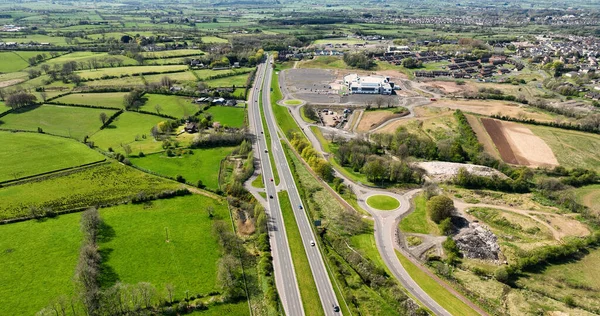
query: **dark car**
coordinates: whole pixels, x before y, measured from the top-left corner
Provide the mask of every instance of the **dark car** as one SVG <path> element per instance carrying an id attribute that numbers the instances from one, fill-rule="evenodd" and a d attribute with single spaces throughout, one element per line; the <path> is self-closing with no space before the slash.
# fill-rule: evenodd
<path id="1" fill-rule="evenodd" d="M 334 306 L 334 310 L 333 308 L 334 312 L 339 312 L 340 310 L 339 306 Z"/>
<path id="2" fill-rule="evenodd" d="M 300 208 L 298 209 L 303 209 L 302 205 L 297 206 Z"/>
<path id="3" fill-rule="evenodd" d="M 270 197 L 268 198 L 273 199 L 273 196 L 271 195 L 268 196 Z"/>

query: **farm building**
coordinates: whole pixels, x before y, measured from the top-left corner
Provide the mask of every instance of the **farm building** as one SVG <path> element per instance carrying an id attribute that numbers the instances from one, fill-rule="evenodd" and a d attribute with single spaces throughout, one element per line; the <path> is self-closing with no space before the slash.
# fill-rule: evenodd
<path id="1" fill-rule="evenodd" d="M 388 95 L 392 93 L 393 84 L 389 82 L 389 78 L 381 76 L 371 76 L 361 77 L 357 74 L 350 74 L 344 77 L 344 83 L 349 89 L 350 93 L 355 94 L 384 94 Z"/>

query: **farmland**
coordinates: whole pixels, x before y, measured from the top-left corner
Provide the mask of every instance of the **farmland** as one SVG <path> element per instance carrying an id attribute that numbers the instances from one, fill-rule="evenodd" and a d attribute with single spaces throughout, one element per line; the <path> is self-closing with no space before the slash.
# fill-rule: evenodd
<path id="1" fill-rule="evenodd" d="M 0 258 L 0 294 L 4 300 L 0 307 L 0 314 L 7 315 L 11 314 L 32 315 L 39 311 L 61 295 L 70 296 L 74 293 L 75 287 L 73 276 L 79 253 L 81 234 L 79 227 L 80 214 L 68 214 L 44 221 L 30 221 L 6 225 L 0 225 L 0 250 L 2 254 Z"/>
<path id="2" fill-rule="evenodd" d="M 209 87 L 244 87 L 246 84 L 249 74 L 240 74 L 242 75 L 237 75 L 221 78 L 216 79 L 212 79 L 204 81 Z"/>
<path id="3" fill-rule="evenodd" d="M 14 72 L 19 71 L 29 66 L 27 59 L 21 56 L 16 52 L 0 52 L 0 72 Z"/>
<path id="4" fill-rule="evenodd" d="M 183 65 L 166 65 L 162 66 L 137 66 L 123 67 L 103 68 L 94 70 L 82 71 L 77 72 L 82 78 L 91 79 L 96 79 L 101 78 L 104 76 L 122 76 L 135 74 L 155 72 L 158 73 L 168 72 L 183 71 L 187 69 L 187 66 Z"/>
<path id="5" fill-rule="evenodd" d="M 63 106 L 45 105 L 23 111 L 15 112 L 3 117 L 0 124 L 0 128 L 18 130 L 36 131 L 41 128 L 43 132 L 73 138 L 81 141 L 86 136 L 90 136 L 99 130 L 102 125 L 100 118 L 100 113 L 104 113 L 109 116 L 113 115 L 116 111 L 101 109 L 95 109 Z"/>
<path id="6" fill-rule="evenodd" d="M 144 96 L 147 100 L 140 110 L 151 112 L 155 112 L 172 116 L 179 118 L 191 116 L 195 114 L 199 109 L 198 105 L 192 103 L 192 99 L 188 97 L 174 96 L 154 94 L 148 94 Z M 159 110 L 157 110 L 157 106 L 159 106 Z"/>
<path id="7" fill-rule="evenodd" d="M 600 170 L 600 158 L 598 155 L 600 148 L 600 136 L 593 134 L 554 128 L 539 126 L 531 126 L 530 128 L 534 134 L 540 137 L 551 148 L 557 159 L 560 165 L 569 168 L 575 168 L 579 167 L 588 168 L 596 170 Z"/>
<path id="8" fill-rule="evenodd" d="M 211 114 L 214 122 L 219 122 L 225 126 L 240 128 L 244 125 L 245 119 L 245 108 L 239 107 L 216 106 L 212 106 L 205 112 Z"/>
<path id="9" fill-rule="evenodd" d="M 187 181 L 194 184 L 201 180 L 204 185 L 213 190 L 219 189 L 218 179 L 221 160 L 231 153 L 233 147 L 217 147 L 219 148 L 196 150 L 189 150 L 189 153 L 174 157 L 169 157 L 164 153 L 157 153 L 141 158 L 132 158 L 131 162 L 135 165 L 145 169 L 150 170 L 159 174 L 174 178 L 180 175 Z"/>
<path id="10" fill-rule="evenodd" d="M 0 142 L 5 150 L 0 153 L 0 182 L 35 175 L 41 173 L 72 167 L 104 160 L 104 156 L 90 149 L 85 145 L 69 139 L 34 133 L 18 133 L 0 132 Z"/>
<path id="11" fill-rule="evenodd" d="M 178 188 L 180 184 L 162 179 L 115 163 L 111 163 L 85 169 L 72 173 L 55 176 L 43 181 L 35 181 L 17 185 L 0 188 L 0 220 L 30 215 L 30 207 L 43 208 L 49 208 L 56 212 L 67 210 L 87 207 L 92 205 L 113 203 L 125 201 L 142 192 L 149 194 L 159 193 L 165 190 L 173 190 Z"/>
<path id="12" fill-rule="evenodd" d="M 137 205 L 131 204 L 102 209 L 100 213 L 104 221 L 114 232 L 114 237 L 100 244 L 100 253 L 107 253 L 106 259 L 103 263 L 114 271 L 114 277 L 103 279 L 103 287 L 111 286 L 117 281 L 132 284 L 140 282 L 148 282 L 154 285 L 161 298 L 167 295 L 165 288 L 168 283 L 175 287 L 174 298 L 181 301 L 189 290 L 189 295 L 206 294 L 216 290 L 216 262 L 221 255 L 220 247 L 212 231 L 213 221 L 219 219 L 227 220 L 229 216 L 225 201 L 212 199 L 201 195 L 194 195 L 166 200 L 154 201 L 148 205 Z M 214 219 L 209 218 L 206 208 L 210 206 L 214 208 Z"/>
<path id="13" fill-rule="evenodd" d="M 162 142 L 154 140 L 150 133 L 152 127 L 165 120 L 164 118 L 140 113 L 125 112 L 121 115 L 107 127 L 101 131 L 95 134 L 91 138 L 95 145 L 105 150 L 111 148 L 116 151 L 123 152 L 123 145 L 129 145 L 134 152 L 140 152 L 149 153 L 161 150 Z"/>
<path id="14" fill-rule="evenodd" d="M 123 99 L 126 93 L 120 92 L 116 92 L 110 93 L 79 93 L 71 94 L 52 100 L 56 102 L 68 104 L 78 104 L 83 105 L 98 106 L 109 107 L 117 109 L 123 109 Z"/>

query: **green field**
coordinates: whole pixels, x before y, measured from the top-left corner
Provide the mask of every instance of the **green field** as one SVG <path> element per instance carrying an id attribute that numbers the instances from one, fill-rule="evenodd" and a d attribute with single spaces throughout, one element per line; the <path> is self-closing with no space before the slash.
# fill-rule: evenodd
<path id="1" fill-rule="evenodd" d="M 55 211 L 59 211 L 80 208 L 103 203 L 113 203 L 127 200 L 141 192 L 152 194 L 168 190 L 173 190 L 179 188 L 180 184 L 162 179 L 116 163 L 111 163 L 85 169 L 74 173 L 51 178 L 47 180 L 0 188 L 0 220 L 30 215 L 30 206 L 41 207 L 48 207 Z"/>
<path id="2" fill-rule="evenodd" d="M 167 65 L 163 66 L 137 66 L 121 67 L 103 68 L 92 70 L 81 71 L 77 72 L 82 78 L 91 79 L 97 79 L 103 76 L 114 76 L 129 75 L 148 72 L 156 72 L 160 73 L 172 71 L 183 71 L 189 68 L 185 65 Z"/>
<path id="3" fill-rule="evenodd" d="M 104 113 L 110 116 L 117 112 L 112 110 L 86 108 L 66 106 L 43 105 L 34 109 L 29 109 L 19 113 L 12 113 L 7 115 L 0 119 L 0 128 L 33 131 L 37 131 L 38 127 L 47 133 L 70 137 L 81 141 L 86 135 L 90 136 L 100 129 L 102 125 L 100 118 L 100 113 Z"/>
<path id="4" fill-rule="evenodd" d="M 284 101 L 284 104 L 289 105 L 298 105 L 302 104 L 303 101 L 299 100 L 288 100 Z"/>
<path id="5" fill-rule="evenodd" d="M 381 210 L 393 210 L 397 209 L 400 205 L 400 202 L 396 199 L 392 197 L 384 195 L 373 195 L 368 198 L 366 202 L 368 205 L 376 209 Z"/>
<path id="6" fill-rule="evenodd" d="M 144 83 L 141 76 L 137 76 L 133 77 L 126 77 L 111 79 L 101 80 L 89 81 L 84 83 L 84 86 L 93 87 L 113 87 L 117 88 L 128 87 L 143 87 Z M 157 82 L 161 80 L 158 78 Z M 159 75 L 162 77 L 163 75 Z"/>
<path id="7" fill-rule="evenodd" d="M 210 149 L 192 150 L 192 154 L 186 154 L 179 157 L 169 157 L 162 153 L 157 153 L 141 158 L 132 158 L 130 159 L 133 164 L 142 168 L 147 169 L 160 174 L 175 178 L 178 175 L 182 175 L 186 181 L 195 184 L 200 180 L 209 188 L 215 190 L 219 188 L 218 179 L 221 160 L 231 153 L 234 147 L 219 147 Z"/>
<path id="8" fill-rule="evenodd" d="M 194 115 L 199 109 L 198 105 L 192 103 L 192 99 L 188 97 L 170 95 L 150 94 L 143 95 L 148 99 L 140 109 L 141 110 L 152 112 L 157 112 L 156 105 L 160 105 L 160 113 L 180 118 Z"/>
<path id="9" fill-rule="evenodd" d="M 552 150 L 560 165 L 569 168 L 586 168 L 600 171 L 600 157 L 598 154 L 600 151 L 600 135 L 575 131 L 541 126 L 525 125 L 529 128 L 547 144 Z"/>
<path id="10" fill-rule="evenodd" d="M 220 122 L 224 126 L 240 128 L 244 126 L 246 115 L 246 109 L 242 107 L 215 106 L 214 106 L 213 106 L 204 112 L 212 114 L 212 122 Z"/>
<path id="11" fill-rule="evenodd" d="M 439 235 L 439 230 L 437 226 L 434 222 L 430 220 L 427 214 L 426 207 L 426 203 L 427 201 L 424 195 L 420 194 L 413 198 L 412 202 L 414 203 L 414 211 L 402 219 L 399 225 L 401 231 L 409 233 L 413 233 L 430 234 Z"/>
<path id="12" fill-rule="evenodd" d="M 600 214 L 600 185 L 588 185 L 590 186 L 585 186 L 575 189 L 575 194 L 577 198 L 578 202 L 588 207 L 592 210 L 598 214 Z"/>
<path id="13" fill-rule="evenodd" d="M 279 191 L 278 198 L 281 205 L 282 216 L 283 216 L 290 249 L 293 260 L 294 268 L 303 305 L 306 315 L 325 315 L 321 307 L 321 302 L 306 254 L 302 240 L 288 195 L 288 191 Z"/>
<path id="14" fill-rule="evenodd" d="M 0 315 L 33 315 L 45 307 L 52 301 L 62 295 L 71 296 L 74 291 L 73 277 L 79 254 L 81 235 L 79 224 L 80 213 L 64 215 L 44 221 L 29 221 L 5 225 L 0 225 L 0 287 L 0 294 L 3 302 L 0 306 Z"/>
<path id="15" fill-rule="evenodd" d="M 147 58 L 170 58 L 175 57 L 192 55 L 193 54 L 197 55 L 201 55 L 204 53 L 200 50 L 196 49 L 179 49 L 177 50 L 156 51 L 154 52 L 143 52 L 142 55 Z"/>
<path id="16" fill-rule="evenodd" d="M 421 288 L 425 292 L 452 315 L 471 315 L 475 316 L 480 314 L 457 298 L 445 288 L 416 266 L 409 260 L 397 251 L 396 252 L 397 256 L 403 266 L 412 278 Z"/>
<path id="17" fill-rule="evenodd" d="M 229 41 L 226 39 L 221 38 L 214 36 L 204 36 L 201 38 L 203 43 L 226 43 Z"/>
<path id="18" fill-rule="evenodd" d="M 204 81 L 209 87 L 243 87 L 245 86 L 248 79 L 249 74 L 239 74 L 241 75 L 237 75 L 221 78 L 208 80 Z"/>
<path id="19" fill-rule="evenodd" d="M 226 75 L 233 75 L 238 74 L 240 75 L 246 73 L 246 74 L 253 68 L 247 68 L 246 67 L 242 68 L 227 69 L 219 70 L 205 69 L 193 70 L 193 71 L 200 79 L 204 79 L 215 76 L 228 74 Z"/>
<path id="20" fill-rule="evenodd" d="M 278 73 L 274 70 L 272 75 L 271 88 L 272 91 L 270 95 L 271 107 L 277 123 L 283 131 L 284 133 L 288 133 L 290 131 L 294 132 L 304 137 L 304 135 L 292 116 L 289 112 L 289 109 L 285 106 L 281 106 L 276 103 L 283 98 L 282 94 L 279 87 L 278 80 Z"/>
<path id="21" fill-rule="evenodd" d="M 81 165 L 104 160 L 104 156 L 97 152 L 92 150 L 83 144 L 73 140 L 36 133 L 20 133 L 0 132 L 0 143 L 3 147 L 3 151 L 0 151 L 0 182 L 47 172 Z"/>
<path id="22" fill-rule="evenodd" d="M 122 92 L 110 92 L 106 93 L 81 93 L 71 94 L 58 98 L 52 101 L 68 104 L 76 104 L 109 107 L 119 109 L 123 109 L 123 104 L 124 96 L 128 93 Z"/>
<path id="23" fill-rule="evenodd" d="M 104 53 L 88 52 L 82 51 L 84 52 L 76 52 L 65 54 L 59 57 L 52 59 L 44 63 L 51 65 L 58 64 L 63 64 L 66 62 L 74 61 L 80 63 L 84 62 L 86 63 L 94 58 L 100 65 L 109 66 L 108 59 L 119 60 L 123 66 L 129 66 L 139 64 L 133 59 L 125 56 L 119 55 L 111 55 L 108 53 Z M 116 62 L 112 64 L 114 66 L 118 65 Z"/>
<path id="24" fill-rule="evenodd" d="M 105 150 L 111 148 L 115 151 L 120 152 L 124 152 L 122 145 L 129 144 L 132 150 L 132 154 L 141 152 L 148 153 L 154 152 L 162 150 L 162 142 L 154 139 L 150 133 L 153 126 L 167 119 L 151 115 L 130 112 L 126 112 L 121 115 L 107 127 L 95 134 L 90 139 L 99 147 Z"/>
<path id="25" fill-rule="evenodd" d="M 145 281 L 153 284 L 162 298 L 166 296 L 165 286 L 170 283 L 175 287 L 175 299 L 180 300 L 185 297 L 185 291 L 189 291 L 189 295 L 204 294 L 217 290 L 215 283 L 216 279 L 217 261 L 222 254 L 217 239 L 212 232 L 213 221 L 217 219 L 229 221 L 229 215 L 226 202 L 199 195 L 194 195 L 164 200 L 157 200 L 145 205 L 122 205 L 101 210 L 101 215 L 104 221 L 114 232 L 114 237 L 107 241 L 100 243 L 100 253 L 107 253 L 104 264 L 113 269 L 115 275 L 101 280 L 103 287 L 109 287 L 117 281 L 132 284 Z M 215 218 L 211 220 L 206 210 L 211 205 L 214 209 Z M 166 236 L 168 230 L 168 242 Z"/>
<path id="26" fill-rule="evenodd" d="M 0 52 L 0 72 L 5 73 L 10 72 L 14 72 L 19 71 L 28 67 L 29 65 L 26 58 L 22 57 L 15 52 Z"/>

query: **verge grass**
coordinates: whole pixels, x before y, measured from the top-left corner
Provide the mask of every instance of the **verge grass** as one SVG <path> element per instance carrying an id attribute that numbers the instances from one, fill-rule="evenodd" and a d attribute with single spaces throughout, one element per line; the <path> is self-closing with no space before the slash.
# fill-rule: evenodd
<path id="1" fill-rule="evenodd" d="M 100 118 L 100 113 L 104 113 L 110 117 L 117 111 L 102 109 L 97 109 L 65 106 L 43 105 L 36 108 L 23 111 L 10 113 L 1 119 L 0 128 L 22 130 L 33 131 L 37 131 L 38 127 L 47 133 L 70 137 L 82 141 L 85 136 L 90 136 L 100 129 L 102 125 Z"/>
<path id="2" fill-rule="evenodd" d="M 0 143 L 4 147 L 0 154 L 0 182 L 52 171 L 86 164 L 104 160 L 104 156 L 93 150 L 81 143 L 69 139 L 42 134 L 34 133 L 20 133 L 0 132 Z"/>
<path id="3" fill-rule="evenodd" d="M 290 203 L 287 191 L 279 191 L 278 196 L 280 204 L 287 236 L 293 261 L 295 271 L 304 310 L 307 315 L 324 315 L 320 299 L 305 250 L 292 207 Z"/>
<path id="4" fill-rule="evenodd" d="M 124 98 L 127 93 L 123 92 L 109 92 L 107 93 L 81 93 L 71 94 L 58 98 L 52 101 L 68 104 L 77 104 L 94 106 L 98 106 L 109 107 L 117 109 L 122 109 L 124 102 L 123 103 Z"/>
<path id="5" fill-rule="evenodd" d="M 212 114 L 212 122 L 220 122 L 221 125 L 226 126 L 239 128 L 243 127 L 245 122 L 246 116 L 246 108 L 241 107 L 217 106 L 213 106 L 204 112 Z"/>
<path id="6" fill-rule="evenodd" d="M 430 234 L 439 235 L 439 230 L 437 226 L 434 222 L 429 219 L 426 210 L 426 199 L 423 194 L 419 194 L 413 198 L 414 207 L 414 211 L 412 212 L 401 220 L 399 225 L 401 232 L 413 233 Z"/>
<path id="7" fill-rule="evenodd" d="M 404 267 L 411 277 L 421 288 L 425 292 L 452 315 L 471 315 L 475 316 L 479 314 L 470 307 L 457 298 L 445 288 L 439 284 L 416 266 L 409 260 L 396 250 L 396 254 L 402 265 Z"/>
<path id="8" fill-rule="evenodd" d="M 263 178 L 262 174 L 260 174 L 255 178 L 256 179 L 252 181 L 251 185 L 256 188 L 265 188 L 264 181 L 263 183 Z"/>
<path id="9" fill-rule="evenodd" d="M 148 282 L 154 285 L 162 298 L 168 293 L 165 288 L 170 282 L 175 288 L 174 298 L 180 300 L 185 298 L 185 292 L 189 290 L 189 295 L 204 294 L 218 290 L 216 285 L 217 269 L 216 263 L 221 255 L 221 251 L 217 238 L 212 232 L 213 221 L 219 219 L 230 221 L 226 202 L 199 195 L 192 195 L 164 200 L 158 200 L 145 204 L 130 204 L 102 209 L 100 214 L 106 224 L 115 235 L 107 241 L 100 243 L 100 251 L 104 256 L 103 264 L 115 273 L 101 275 L 101 283 L 103 287 L 111 286 L 117 281 L 132 284 L 140 282 Z M 214 219 L 209 218 L 206 207 L 214 207 Z"/>
<path id="10" fill-rule="evenodd" d="M 392 210 L 396 209 L 400 206 L 400 202 L 396 199 L 392 197 L 385 195 L 373 195 L 368 198 L 366 202 L 368 205 L 376 209 L 381 210 Z"/>
<path id="11" fill-rule="evenodd" d="M 185 154 L 181 156 L 173 157 L 169 157 L 162 153 L 158 153 L 146 156 L 142 158 L 130 158 L 130 161 L 135 165 L 140 167 L 157 173 L 174 178 L 180 175 L 184 177 L 186 181 L 195 184 L 200 180 L 209 188 L 215 190 L 219 188 L 218 180 L 221 160 L 230 154 L 235 147 L 219 147 L 217 148 L 195 150 L 188 150 L 193 154 Z"/>
<path id="12" fill-rule="evenodd" d="M 109 163 L 80 170 L 69 174 L 57 176 L 41 181 L 36 181 L 0 188 L 0 220 L 31 215 L 29 207 L 36 207 L 40 208 L 47 207 L 55 211 L 61 211 L 87 207 L 100 204 L 116 203 L 126 201 L 140 193 L 153 194 L 168 190 L 173 190 L 179 188 L 180 184 L 170 181 L 115 163 Z"/>
<path id="13" fill-rule="evenodd" d="M 79 254 L 79 249 L 82 237 L 79 226 L 80 213 L 63 215 L 43 221 L 33 220 L 0 226 L 0 286 L 0 294 L 3 302 L 0 306 L 0 315 L 34 315 L 54 300 L 62 295 L 69 296 L 74 293 L 73 277 Z"/>

